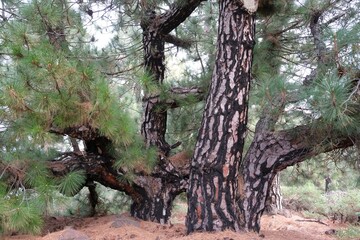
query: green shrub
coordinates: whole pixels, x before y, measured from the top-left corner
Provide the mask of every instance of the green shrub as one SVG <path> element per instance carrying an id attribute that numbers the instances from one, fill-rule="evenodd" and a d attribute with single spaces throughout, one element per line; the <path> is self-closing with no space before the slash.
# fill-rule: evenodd
<path id="1" fill-rule="evenodd" d="M 348 228 L 340 230 L 336 234 L 338 238 L 343 239 L 359 239 L 360 237 L 360 227 L 358 226 L 349 226 Z"/>
<path id="2" fill-rule="evenodd" d="M 305 216 L 313 218 L 321 218 L 321 216 L 325 216 L 328 218 L 342 222 L 348 222 L 352 223 L 356 222 L 358 218 L 357 213 L 360 212 L 360 193 L 358 190 L 338 191 L 333 191 L 326 194 L 312 183 L 309 182 L 302 186 L 286 186 L 282 187 L 284 198 L 285 207 L 294 210 L 303 212 Z"/>
<path id="3" fill-rule="evenodd" d="M 323 192 L 316 187 L 313 183 L 308 182 L 308 183 L 302 186 L 296 186 L 290 187 L 286 186 L 282 187 L 283 192 L 285 199 L 285 203 L 288 203 L 286 207 L 294 210 L 301 211 L 315 212 L 318 213 L 325 214 L 326 210 L 326 198 L 323 194 Z"/>
<path id="4" fill-rule="evenodd" d="M 345 192 L 339 191 L 334 191 L 327 194 L 327 198 L 329 209 L 329 213 L 332 217 L 333 215 L 334 220 L 339 220 L 342 222 L 350 222 L 352 223 L 357 221 L 358 215 L 357 217 L 357 212 L 360 212 L 360 192 L 357 190 L 350 190 Z"/>

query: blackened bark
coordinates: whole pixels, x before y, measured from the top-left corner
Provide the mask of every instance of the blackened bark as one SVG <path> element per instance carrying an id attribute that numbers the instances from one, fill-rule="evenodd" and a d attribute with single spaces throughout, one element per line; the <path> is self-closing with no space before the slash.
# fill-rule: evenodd
<path id="1" fill-rule="evenodd" d="M 141 26 L 143 30 L 144 65 L 146 73 L 151 77 L 153 87 L 161 85 L 164 79 L 165 66 L 164 62 L 165 58 L 164 50 L 165 40 L 169 38 L 169 33 L 183 22 L 200 4 L 204 0 L 190 0 L 186 2 L 180 1 L 172 6 L 169 11 L 159 15 L 155 12 L 154 7 L 145 4 L 143 10 L 145 14 L 141 22 Z M 145 95 L 143 99 L 143 120 L 141 128 L 141 133 L 147 146 L 155 146 L 161 151 L 163 155 L 168 156 L 170 150 L 170 146 L 166 141 L 165 137 L 167 116 L 167 106 L 160 99 L 159 92 L 151 92 L 145 89 Z"/>
<path id="2" fill-rule="evenodd" d="M 157 222 L 162 224 L 167 223 L 170 218 L 171 214 L 172 205 L 173 201 L 177 195 L 186 190 L 186 180 L 181 181 L 178 179 L 174 182 L 170 182 L 165 178 L 159 178 L 147 176 L 138 177 L 134 182 L 136 183 L 136 190 L 140 193 L 142 197 L 142 201 L 138 202 L 134 202 L 131 206 L 131 215 L 138 218 L 147 220 Z"/>
<path id="3" fill-rule="evenodd" d="M 130 196 L 133 201 L 131 208 L 131 214 L 136 217 L 145 220 L 153 221 L 161 223 L 165 223 L 169 220 L 171 213 L 172 203 L 176 196 L 187 189 L 187 177 L 189 171 L 186 156 L 175 160 L 181 162 L 180 164 L 171 160 L 159 167 L 155 169 L 152 175 L 145 176 L 137 173 L 135 173 L 133 181 L 131 183 L 124 179 L 121 169 L 115 171 L 113 168 L 114 159 L 104 156 L 91 153 L 87 153 L 80 155 L 73 153 L 66 153 L 48 163 L 48 167 L 54 176 L 63 176 L 72 171 L 81 170 L 86 171 L 87 182 L 84 186 L 89 187 L 92 207 L 95 208 L 97 202 L 94 181 L 98 182 L 103 185 L 122 192 Z"/>
<path id="4" fill-rule="evenodd" d="M 359 136 L 353 136 L 353 140 L 350 136 L 343 136 L 339 133 L 330 131 L 325 134 L 323 129 L 305 125 L 296 127 L 292 129 L 275 132 L 263 132 L 256 135 L 241 165 L 241 174 L 239 178 L 239 192 L 240 196 L 238 203 L 241 210 L 241 226 L 244 230 L 251 231 L 260 231 L 260 218 L 264 211 L 272 182 L 277 173 L 286 168 L 318 154 L 331 151 L 335 149 L 348 147 L 354 145 L 354 140 Z"/>
<path id="5" fill-rule="evenodd" d="M 113 166 L 114 159 L 91 153 L 87 153 L 80 155 L 73 153 L 65 153 L 53 160 L 48 162 L 48 167 L 54 176 L 63 176 L 67 174 L 72 171 L 81 170 L 85 171 L 87 178 L 87 182 L 95 181 L 107 187 L 124 192 L 126 194 L 131 197 L 133 201 L 140 202 L 142 198 L 141 194 L 137 192 L 134 188 L 129 182 L 118 180 L 124 177 L 119 171 L 115 171 L 112 166 Z"/>
<path id="6" fill-rule="evenodd" d="M 156 146 L 164 155 L 168 155 L 170 148 L 169 144 L 165 140 L 167 113 L 166 108 L 160 104 L 159 92 L 152 92 L 145 88 L 145 95 L 143 99 L 143 120 L 141 128 L 141 133 L 147 146 Z M 152 82 L 151 85 L 160 87 L 164 79 L 165 66 L 164 63 L 165 58 L 164 49 L 165 41 L 164 41 L 158 28 L 156 28 L 156 17 L 155 12 L 150 12 L 151 16 L 147 16 L 148 18 L 147 22 L 151 21 L 149 25 L 147 24 L 143 29 L 144 64 L 146 72 L 150 77 Z"/>
<path id="7" fill-rule="evenodd" d="M 151 79 L 151 86 L 159 89 L 154 91 L 149 89 L 145 89 L 145 94 L 143 98 L 143 121 L 141 127 L 141 132 L 147 147 L 156 147 L 159 151 L 159 164 L 156 171 L 149 176 L 138 176 L 134 181 L 136 191 L 142 195 L 142 201 L 134 202 L 131 208 L 131 214 L 136 217 L 146 220 L 156 221 L 161 223 L 165 223 L 169 220 L 172 202 L 178 193 L 185 191 L 184 180 L 185 176 L 180 172 L 176 171 L 168 160 L 171 147 L 166 141 L 165 136 L 166 132 L 167 110 L 170 107 L 175 107 L 178 101 L 172 100 L 169 101 L 160 99 L 160 87 L 164 79 L 165 66 L 164 62 L 165 58 L 164 47 L 166 39 L 169 40 L 169 33 L 185 20 L 197 7 L 202 0 L 190 0 L 186 2 L 180 1 L 172 6 L 170 10 L 160 15 L 155 12 L 153 6 L 147 5 L 143 5 L 143 10 L 145 14 L 141 22 L 143 32 L 144 66 L 146 73 Z"/>
<path id="8" fill-rule="evenodd" d="M 242 226 L 245 230 L 258 232 L 260 229 L 260 218 L 265 208 L 265 204 L 270 190 L 271 184 L 278 170 L 276 167 L 280 162 L 297 159 L 302 159 L 309 153 L 309 149 L 291 143 L 291 137 L 284 135 L 277 135 L 270 132 L 262 134 L 258 134 L 252 143 L 242 164 L 241 171 L 242 175 L 239 179 L 239 191 L 240 195 L 239 204 L 241 211 L 241 217 L 243 218 L 241 221 Z"/>
<path id="9" fill-rule="evenodd" d="M 199 230 L 212 231 L 228 229 L 240 230 L 239 213 L 236 203 L 238 168 L 242 153 L 247 121 L 247 106 L 250 83 L 250 75 L 255 29 L 254 16 L 243 9 L 239 1 L 224 0 L 220 2 L 220 12 L 218 32 L 217 56 L 209 92 L 193 158 L 192 157 L 188 194 L 188 211 L 186 223 L 188 233 Z"/>
<path id="10" fill-rule="evenodd" d="M 85 141 L 85 148 L 86 152 L 91 153 L 98 155 L 101 155 L 106 157 L 111 158 L 112 154 L 111 155 L 112 149 L 112 141 L 106 137 L 102 136 L 101 137 L 97 137 L 94 139 Z"/>

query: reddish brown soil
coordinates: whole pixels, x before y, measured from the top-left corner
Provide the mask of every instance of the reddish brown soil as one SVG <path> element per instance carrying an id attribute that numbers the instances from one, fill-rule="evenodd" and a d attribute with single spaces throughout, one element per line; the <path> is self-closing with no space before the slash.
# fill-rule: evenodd
<path id="1" fill-rule="evenodd" d="M 184 222 L 184 213 L 178 213 L 173 216 L 172 220 L 173 224 L 165 225 L 141 221 L 131 218 L 127 214 L 88 218 L 51 218 L 47 220 L 47 233 L 42 236 L 19 235 L 17 236 L 5 237 L 6 240 L 17 240 L 21 239 L 32 240 L 52 240 L 75 239 L 82 239 L 81 237 L 77 238 L 65 238 L 66 234 L 75 237 L 78 232 L 85 234 L 93 240 L 118 240 L 122 239 L 143 240 L 235 240 L 239 239 L 244 240 L 256 240 L 260 239 L 281 240 L 323 240 L 336 239 L 333 235 L 328 235 L 324 233 L 331 229 L 339 229 L 340 225 L 335 225 L 328 221 L 321 222 L 316 222 L 302 217 L 298 214 L 292 214 L 286 217 L 281 215 L 263 216 L 261 223 L 262 229 L 260 234 L 252 233 L 237 233 L 229 231 L 214 233 L 197 233 L 186 236 Z"/>

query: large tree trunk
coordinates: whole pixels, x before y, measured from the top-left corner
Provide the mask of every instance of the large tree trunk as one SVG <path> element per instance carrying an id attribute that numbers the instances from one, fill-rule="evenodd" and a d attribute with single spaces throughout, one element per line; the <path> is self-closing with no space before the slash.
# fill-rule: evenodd
<path id="1" fill-rule="evenodd" d="M 292 138 L 285 134 L 275 134 L 271 132 L 266 133 L 257 134 L 245 157 L 241 167 L 241 175 L 239 179 L 239 191 L 240 195 L 239 204 L 241 210 L 242 226 L 245 230 L 258 232 L 260 229 L 260 218 L 265 208 L 267 199 L 271 188 L 272 182 L 278 171 L 284 169 L 289 162 L 287 161 L 298 161 L 309 154 L 309 149 L 300 145 L 291 143 Z"/>
<path id="2" fill-rule="evenodd" d="M 186 181 L 167 182 L 166 178 L 156 178 L 148 176 L 143 176 L 136 179 L 137 186 L 140 186 L 137 191 L 140 192 L 143 199 L 139 202 L 134 202 L 131 206 L 131 212 L 132 216 L 139 218 L 161 223 L 162 224 L 167 223 L 170 218 L 171 214 L 172 205 L 173 201 L 178 194 L 185 191 L 186 187 Z"/>
<path id="3" fill-rule="evenodd" d="M 199 230 L 212 231 L 228 229 L 240 230 L 239 213 L 236 203 L 238 168 L 242 153 L 247 121 L 247 106 L 250 83 L 250 75 L 255 29 L 254 16 L 248 13 L 239 1 L 223 0 L 220 4 L 220 12 L 218 32 L 217 56 L 210 88 L 193 158 L 192 157 L 188 195 L 188 213 L 186 221 L 187 231 L 191 232 Z"/>
<path id="4" fill-rule="evenodd" d="M 241 166 L 239 181 L 239 192 L 240 196 L 238 203 L 241 210 L 241 225 L 244 230 L 251 231 L 260 231 L 260 219 L 266 205 L 272 183 L 277 173 L 286 168 L 318 154 L 340 148 L 344 148 L 354 145 L 353 141 L 350 137 L 340 135 L 336 132 L 329 131 L 325 137 L 320 129 L 314 130 L 313 126 L 304 125 L 296 127 L 292 129 L 275 132 L 262 132 L 256 135 L 247 153 Z"/>

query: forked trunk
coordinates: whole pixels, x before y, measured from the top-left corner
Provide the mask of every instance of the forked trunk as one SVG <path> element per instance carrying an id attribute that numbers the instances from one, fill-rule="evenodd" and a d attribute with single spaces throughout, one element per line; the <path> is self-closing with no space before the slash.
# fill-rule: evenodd
<path id="1" fill-rule="evenodd" d="M 254 41 L 254 16 L 245 11 L 240 1 L 224 0 L 220 2 L 220 12 L 218 32 L 217 56 L 209 94 L 207 100 L 202 122 L 198 137 L 195 151 L 192 159 L 188 193 L 188 213 L 186 223 L 188 233 L 198 230 L 215 231 L 227 229 L 240 230 L 239 213 L 236 202 L 237 194 L 237 180 L 239 163 L 242 155 L 247 119 L 247 106 Z"/>
<path id="2" fill-rule="evenodd" d="M 239 191 L 240 197 L 238 202 L 241 210 L 241 225 L 244 230 L 260 232 L 260 219 L 265 209 L 267 199 L 269 195 L 273 181 L 277 173 L 288 166 L 292 165 L 297 162 L 304 160 L 305 156 L 309 156 L 309 150 L 302 143 L 298 144 L 293 140 L 294 134 L 288 134 L 284 131 L 283 133 L 265 132 L 257 134 L 254 139 L 241 165 L 241 168 L 239 180 Z"/>

